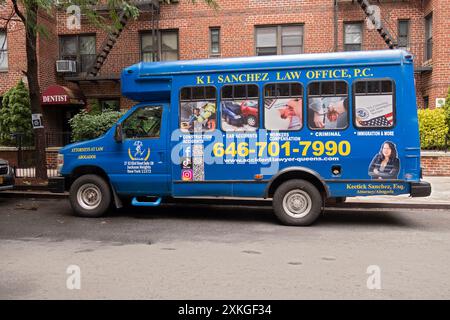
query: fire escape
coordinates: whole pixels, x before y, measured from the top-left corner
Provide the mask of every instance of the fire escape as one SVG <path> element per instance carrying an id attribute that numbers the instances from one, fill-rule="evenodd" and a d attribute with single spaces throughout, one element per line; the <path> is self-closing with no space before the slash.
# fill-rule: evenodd
<path id="1" fill-rule="evenodd" d="M 373 25 L 386 45 L 387 49 L 395 49 L 399 47 L 399 37 L 396 31 L 389 21 L 385 17 L 382 12 L 382 7 L 384 0 L 335 0 L 335 35 L 337 35 L 338 7 L 339 2 L 343 3 L 347 2 L 356 3 L 360 6 L 367 18 Z M 408 44 L 407 50 L 412 52 L 415 56 L 415 72 L 422 72 L 431 71 L 432 68 L 425 59 L 424 48 L 416 43 L 413 48 Z M 409 0 L 389 0 L 392 2 L 406 2 Z M 337 37 L 335 37 L 335 52 L 338 48 Z M 374 7 L 378 6 L 381 10 L 377 13 Z"/>
<path id="2" fill-rule="evenodd" d="M 66 76 L 65 79 L 73 82 L 106 80 L 119 81 L 120 75 L 117 73 L 108 73 L 102 74 L 101 71 L 119 37 L 126 27 L 128 22 L 132 19 L 123 9 L 119 14 L 118 25 L 114 27 L 108 34 L 101 46 L 92 65 L 87 72 L 74 75 Z M 153 49 L 157 56 L 158 54 L 157 45 L 157 39 L 159 12 L 160 7 L 159 0 L 136 0 L 132 2 L 140 11 L 140 16 L 149 16 L 151 24 L 151 31 L 153 42 Z M 99 6 L 97 9 L 100 13 L 108 8 Z M 130 61 L 132 60 L 126 62 L 129 64 L 137 63 L 139 61 Z M 159 60 L 158 55 L 156 59 Z M 122 68 L 127 66 L 123 65 Z"/>
<path id="3" fill-rule="evenodd" d="M 398 41 L 393 38 L 388 29 L 384 27 L 385 21 L 384 17 L 380 13 L 380 19 L 377 19 L 375 12 L 370 6 L 371 6 L 368 0 L 357 0 L 357 2 L 361 7 L 367 17 L 375 27 L 377 31 L 385 42 L 389 49 L 395 49 L 398 45 Z"/>

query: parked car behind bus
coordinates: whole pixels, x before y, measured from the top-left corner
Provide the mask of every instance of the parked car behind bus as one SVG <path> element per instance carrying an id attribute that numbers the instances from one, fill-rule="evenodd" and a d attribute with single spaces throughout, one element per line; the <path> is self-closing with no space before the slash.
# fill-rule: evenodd
<path id="1" fill-rule="evenodd" d="M 13 188 L 14 184 L 14 171 L 13 169 L 6 160 L 0 159 L 0 191 L 11 189 Z"/>

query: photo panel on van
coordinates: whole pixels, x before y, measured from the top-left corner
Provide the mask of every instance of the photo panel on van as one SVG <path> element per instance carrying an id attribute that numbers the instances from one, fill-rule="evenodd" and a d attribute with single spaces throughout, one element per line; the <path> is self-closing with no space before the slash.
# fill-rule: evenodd
<path id="1" fill-rule="evenodd" d="M 303 115 L 302 111 L 303 99 L 303 86 L 299 83 L 269 83 L 264 88 L 264 127 L 269 130 L 289 131 L 300 130 L 303 125 Z"/>
<path id="2" fill-rule="evenodd" d="M 392 80 L 361 80 L 354 83 L 354 124 L 356 128 L 363 129 L 367 129 L 380 128 L 384 129 L 393 127 L 395 122 L 395 113 L 394 84 Z"/>
<path id="3" fill-rule="evenodd" d="M 348 108 L 348 84 L 344 81 L 320 81 L 318 82 L 313 82 L 308 85 L 308 128 L 315 130 L 342 130 L 347 128 L 349 119 Z"/>
<path id="4" fill-rule="evenodd" d="M 217 121 L 216 87 L 211 86 L 200 86 L 196 87 L 186 87 L 181 89 L 180 96 L 180 129 L 184 132 L 199 132 L 212 131 L 216 129 Z"/>
<path id="5" fill-rule="evenodd" d="M 259 90 L 257 85 L 251 84 L 246 85 L 227 85 L 222 87 L 221 94 L 220 110 L 221 114 L 221 129 L 228 132 L 237 131 L 256 131 L 259 126 Z"/>

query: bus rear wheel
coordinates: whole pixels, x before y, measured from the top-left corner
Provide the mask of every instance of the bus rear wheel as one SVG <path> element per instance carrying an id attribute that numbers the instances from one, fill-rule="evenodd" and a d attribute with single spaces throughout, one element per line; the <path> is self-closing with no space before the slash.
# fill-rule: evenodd
<path id="1" fill-rule="evenodd" d="M 314 185 L 307 181 L 298 179 L 290 180 L 283 183 L 277 188 L 273 197 L 273 208 L 276 216 L 283 224 L 293 226 L 308 226 L 315 222 L 320 215 L 323 203 L 322 197 L 318 189 Z"/>
<path id="2" fill-rule="evenodd" d="M 84 175 L 76 179 L 70 187 L 69 196 L 70 203 L 73 210 L 76 215 L 84 217 L 99 217 L 105 214 L 111 204 L 111 192 L 108 183 L 98 175 L 88 174 L 89 175 Z"/>

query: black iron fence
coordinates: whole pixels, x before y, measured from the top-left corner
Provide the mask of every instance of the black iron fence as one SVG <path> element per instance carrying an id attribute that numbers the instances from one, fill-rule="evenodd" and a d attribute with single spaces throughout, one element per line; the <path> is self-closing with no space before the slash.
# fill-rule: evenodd
<path id="1" fill-rule="evenodd" d="M 25 139 L 22 138 L 25 136 L 21 133 L 14 134 L 17 151 L 17 162 L 14 168 L 16 178 L 36 178 L 36 170 L 37 160 L 35 154 L 35 148 L 24 143 Z M 56 165 L 58 148 L 66 145 L 71 142 L 71 132 L 61 132 L 49 131 L 45 133 L 47 166 L 47 173 L 48 177 L 53 177 L 58 175 Z"/>
<path id="2" fill-rule="evenodd" d="M 46 132 L 46 146 L 47 148 L 52 147 L 61 147 L 71 143 L 71 133 L 69 132 L 61 132 L 49 131 L 51 132 Z"/>

